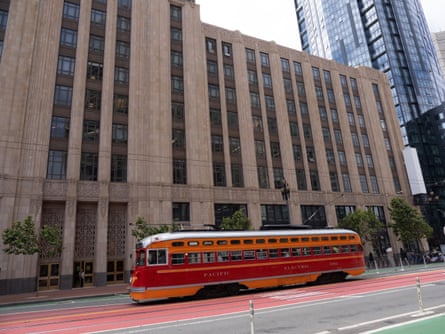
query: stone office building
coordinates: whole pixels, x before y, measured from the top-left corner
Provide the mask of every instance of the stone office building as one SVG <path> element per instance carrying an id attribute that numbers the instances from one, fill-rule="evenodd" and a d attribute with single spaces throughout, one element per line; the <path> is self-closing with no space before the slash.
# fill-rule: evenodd
<path id="1" fill-rule="evenodd" d="M 371 207 L 382 221 L 389 221 L 388 203 L 393 196 L 408 196 L 410 192 L 402 155 L 403 145 L 390 91 L 385 75 L 367 67 L 352 68 L 258 39 L 202 23 L 199 8 L 193 1 L 175 0 L 148 1 L 144 0 L 0 0 L 0 231 L 30 215 L 37 226 L 50 225 L 61 229 L 63 237 L 63 254 L 58 258 L 40 258 L 36 256 L 0 256 L 0 294 L 47 289 L 68 289 L 78 285 L 78 270 L 85 270 L 86 284 L 98 286 L 126 281 L 130 272 L 135 239 L 130 233 L 138 216 L 155 225 L 176 223 L 193 228 L 218 223 L 238 209 L 244 210 L 256 229 L 265 224 L 309 224 L 316 227 L 335 226 L 340 219 L 356 208 Z M 290 192 L 288 200 L 283 198 L 281 189 L 285 181 Z"/>

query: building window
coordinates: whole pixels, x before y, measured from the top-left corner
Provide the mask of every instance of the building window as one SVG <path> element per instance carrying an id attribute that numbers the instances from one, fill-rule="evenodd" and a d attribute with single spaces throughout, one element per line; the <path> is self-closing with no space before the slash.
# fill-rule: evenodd
<path id="1" fill-rule="evenodd" d="M 128 138 L 128 126 L 123 124 L 113 124 L 112 127 L 112 142 L 115 143 L 123 144 L 127 144 Z"/>
<path id="2" fill-rule="evenodd" d="M 293 92 L 292 81 L 290 79 L 284 78 L 283 81 L 284 87 L 286 94 L 291 94 Z"/>
<path id="3" fill-rule="evenodd" d="M 372 175 L 370 177 L 371 184 L 371 188 L 373 193 L 380 193 L 379 188 L 376 176 Z"/>
<path id="4" fill-rule="evenodd" d="M 294 144 L 292 145 L 293 149 L 293 154 L 295 162 L 296 161 L 300 161 L 302 158 L 302 149 L 300 145 L 296 145 Z"/>
<path id="5" fill-rule="evenodd" d="M 336 141 L 337 144 L 342 145 L 343 143 L 342 134 L 340 129 L 334 129 L 334 134 Z"/>
<path id="6" fill-rule="evenodd" d="M 47 178 L 50 179 L 66 179 L 67 151 L 50 150 L 48 155 Z"/>
<path id="7" fill-rule="evenodd" d="M 267 167 L 263 166 L 259 166 L 257 167 L 258 177 L 259 187 L 263 189 L 265 189 L 269 188 L 269 181 L 268 176 Z"/>
<path id="8" fill-rule="evenodd" d="M 96 153 L 84 152 L 81 153 L 80 170 L 80 180 L 95 181 L 97 181 L 98 167 L 98 154 Z"/>
<path id="9" fill-rule="evenodd" d="M 186 145 L 185 130 L 181 129 L 173 129 L 172 132 L 173 132 L 172 137 L 173 146 L 175 149 L 184 150 Z"/>
<path id="10" fill-rule="evenodd" d="M 306 97 L 305 86 L 303 82 L 299 81 L 297 81 L 297 91 L 299 96 L 302 97 Z"/>
<path id="11" fill-rule="evenodd" d="M 96 25 L 105 26 L 106 18 L 106 16 L 105 12 L 99 10 L 93 9 L 91 11 L 91 23 Z"/>
<path id="12" fill-rule="evenodd" d="M 342 175 L 344 190 L 346 192 L 352 192 L 352 188 L 349 175 L 348 173 L 343 173 Z"/>
<path id="13" fill-rule="evenodd" d="M 280 58 L 281 62 L 282 71 L 286 73 L 290 73 L 290 71 L 289 60 L 284 58 Z"/>
<path id="14" fill-rule="evenodd" d="M 330 177 L 331 188 L 333 192 L 338 192 L 340 191 L 340 187 L 338 179 L 337 174 L 336 172 L 331 172 L 329 173 Z"/>
<path id="15" fill-rule="evenodd" d="M 300 102 L 299 107 L 300 105 L 300 112 L 302 116 L 307 116 L 309 114 L 308 109 L 308 105 L 304 102 Z"/>
<path id="16" fill-rule="evenodd" d="M 170 8 L 170 18 L 173 22 L 174 21 L 180 22 L 182 19 L 182 11 L 181 7 L 171 5 Z"/>
<path id="17" fill-rule="evenodd" d="M 190 221 L 190 205 L 189 203 L 177 202 L 173 202 L 172 205 L 172 211 L 173 221 L 177 222 L 180 221 Z"/>
<path id="18" fill-rule="evenodd" d="M 366 156 L 367 164 L 368 168 L 374 168 L 373 160 L 371 155 L 370 154 L 366 154 Z"/>
<path id="19" fill-rule="evenodd" d="M 87 67 L 87 78 L 91 80 L 102 80 L 103 76 L 103 64 L 99 63 L 92 62 L 88 62 Z"/>
<path id="20" fill-rule="evenodd" d="M 252 115 L 252 119 L 253 123 L 254 132 L 257 132 L 262 133 L 263 131 L 263 126 L 262 117 L 258 115 Z"/>
<path id="21" fill-rule="evenodd" d="M 255 85 L 255 87 L 258 83 L 258 81 L 257 72 L 252 70 L 248 70 L 248 80 L 250 85 Z"/>
<path id="22" fill-rule="evenodd" d="M 345 166 L 347 164 L 346 161 L 346 156 L 344 151 L 338 151 L 338 156 L 340 165 Z"/>
<path id="23" fill-rule="evenodd" d="M 184 160 L 174 159 L 173 162 L 173 183 L 176 184 L 186 184 L 187 180 L 186 167 L 186 161 Z"/>
<path id="24" fill-rule="evenodd" d="M 8 17 L 8 12 L 3 10 L 0 10 L 0 31 L 3 31 L 3 33 L 6 29 Z"/>
<path id="25" fill-rule="evenodd" d="M 126 17 L 118 16 L 117 19 L 117 31 L 120 32 L 125 33 L 129 33 L 131 30 L 131 21 L 130 19 Z"/>
<path id="26" fill-rule="evenodd" d="M 224 64 L 223 69 L 224 71 L 224 75 L 225 79 L 232 80 L 234 80 L 234 70 L 233 65 L 228 64 Z"/>
<path id="27" fill-rule="evenodd" d="M 227 112 L 227 116 L 228 128 L 232 130 L 237 130 L 239 129 L 238 116 L 237 112 Z"/>
<path id="28" fill-rule="evenodd" d="M 171 51 L 171 55 L 170 56 L 171 60 L 171 64 L 173 67 L 177 67 L 182 68 L 183 62 L 183 57 L 181 52 L 175 51 Z"/>
<path id="29" fill-rule="evenodd" d="M 334 104 L 336 103 L 335 99 L 335 95 L 333 90 L 329 88 L 327 88 L 327 92 L 328 100 L 330 104 Z"/>
<path id="30" fill-rule="evenodd" d="M 182 40 L 182 30 L 177 28 L 173 28 L 173 26 L 170 31 L 171 36 L 171 40 L 175 42 L 181 42 Z"/>
<path id="31" fill-rule="evenodd" d="M 331 149 L 326 149 L 326 156 L 328 164 L 333 164 L 333 165 L 335 164 L 335 160 L 334 151 Z"/>
<path id="32" fill-rule="evenodd" d="M 274 118 L 269 117 L 268 120 L 268 126 L 269 134 L 274 136 L 277 135 L 278 135 L 278 131 L 277 120 Z"/>
<path id="33" fill-rule="evenodd" d="M 361 153 L 355 153 L 356 163 L 358 168 L 362 168 L 363 166 L 363 161 Z"/>
<path id="34" fill-rule="evenodd" d="M 126 95 L 121 95 L 115 94 L 114 97 L 114 103 L 113 110 L 116 112 L 127 114 L 128 112 L 128 96 Z"/>
<path id="35" fill-rule="evenodd" d="M 57 73 L 61 75 L 73 76 L 74 75 L 75 63 L 75 58 L 64 56 L 59 56 L 58 61 L 57 69 Z"/>
<path id="36" fill-rule="evenodd" d="M 232 184 L 233 187 L 244 187 L 242 165 L 238 164 L 231 164 Z"/>
<path id="37" fill-rule="evenodd" d="M 287 110 L 288 114 L 293 115 L 297 114 L 296 113 L 296 111 L 295 102 L 292 100 L 286 100 L 287 106 Z"/>
<path id="38" fill-rule="evenodd" d="M 359 141 L 357 133 L 353 132 L 351 134 L 352 140 L 354 147 L 359 147 Z"/>
<path id="39" fill-rule="evenodd" d="M 174 122 L 183 122 L 185 118 L 184 109 L 184 103 L 172 102 L 172 118 Z"/>
<path id="40" fill-rule="evenodd" d="M 208 90 L 209 98 L 212 99 L 218 99 L 219 101 L 219 87 L 217 85 L 213 85 L 209 84 L 208 86 Z"/>
<path id="41" fill-rule="evenodd" d="M 122 41 L 117 41 L 116 44 L 116 57 L 124 59 L 129 59 L 130 55 L 130 47 L 129 43 Z"/>
<path id="42" fill-rule="evenodd" d="M 318 172 L 315 170 L 311 170 L 309 174 L 310 177 L 311 187 L 313 191 L 319 191 L 321 190 L 319 178 Z"/>
<path id="43" fill-rule="evenodd" d="M 310 124 L 303 124 L 303 132 L 304 138 L 309 139 L 309 140 L 312 139 L 312 132 Z"/>
<path id="44" fill-rule="evenodd" d="M 290 129 L 290 133 L 292 137 L 299 137 L 299 133 L 298 124 L 295 122 L 289 122 Z"/>
<path id="45" fill-rule="evenodd" d="M 71 106 L 72 98 L 72 87 L 58 85 L 57 84 L 55 88 L 54 103 L 55 105 L 68 107 Z"/>
<path id="46" fill-rule="evenodd" d="M 269 67 L 270 65 L 269 59 L 269 55 L 266 53 L 261 52 L 260 55 L 261 65 L 265 67 Z"/>
<path id="47" fill-rule="evenodd" d="M 298 169 L 296 170 L 297 184 L 298 190 L 307 190 L 307 185 L 306 181 L 305 170 L 303 169 Z"/>
<path id="48" fill-rule="evenodd" d="M 86 108 L 90 109 L 94 109 L 99 110 L 101 106 L 101 92 L 99 91 L 87 89 L 86 94 L 85 104 Z"/>
<path id="49" fill-rule="evenodd" d="M 363 193 L 369 193 L 368 183 L 367 182 L 366 175 L 360 175 L 360 179 L 361 189 Z"/>
<path id="50" fill-rule="evenodd" d="M 226 100 L 227 104 L 236 104 L 236 92 L 234 88 L 227 87 L 225 88 Z"/>
<path id="51" fill-rule="evenodd" d="M 279 189 L 283 187 L 284 178 L 283 169 L 281 168 L 273 168 L 274 186 L 275 189 Z"/>
<path id="52" fill-rule="evenodd" d="M 210 109 L 210 122 L 212 127 L 219 127 L 222 125 L 221 112 L 219 109 Z"/>
<path id="53" fill-rule="evenodd" d="M 338 113 L 336 109 L 332 109 L 330 110 L 331 116 L 331 118 L 333 123 L 337 123 L 339 122 Z"/>
<path id="54" fill-rule="evenodd" d="M 261 205 L 261 219 L 262 225 L 286 225 L 290 224 L 288 206 L 286 205 Z"/>
<path id="55" fill-rule="evenodd" d="M 118 8 L 127 9 L 131 9 L 132 1 L 133 0 L 118 0 Z"/>
<path id="56" fill-rule="evenodd" d="M 246 59 L 248 63 L 256 64 L 254 63 L 256 63 L 255 50 L 247 48 L 246 49 Z"/>
<path id="57" fill-rule="evenodd" d="M 228 43 L 224 43 L 224 42 L 222 43 L 223 55 L 226 57 L 231 57 L 232 55 L 232 45 Z"/>
<path id="58" fill-rule="evenodd" d="M 214 162 L 213 165 L 213 176 L 214 186 L 226 186 L 225 167 L 224 163 L 218 163 Z"/>
<path id="59" fill-rule="evenodd" d="M 275 107 L 274 98 L 275 97 L 266 95 L 265 98 L 266 105 L 266 109 L 269 111 L 275 111 Z"/>
<path id="60" fill-rule="evenodd" d="M 263 79 L 263 87 L 266 88 L 272 89 L 272 79 L 271 75 L 267 73 L 263 73 L 262 75 Z"/>
<path id="61" fill-rule="evenodd" d="M 77 45 L 77 31 L 65 28 L 62 28 L 60 38 L 60 46 L 72 48 L 75 48 Z"/>
<path id="62" fill-rule="evenodd" d="M 265 157 L 265 148 L 264 141 L 259 140 L 255 140 L 255 144 L 256 156 L 258 159 L 264 159 Z"/>
<path id="63" fill-rule="evenodd" d="M 90 37 L 89 46 L 89 50 L 90 52 L 99 53 L 103 53 L 104 51 L 105 42 L 103 37 L 94 35 L 91 35 Z"/>
<path id="64" fill-rule="evenodd" d="M 73 21 L 78 21 L 79 17 L 80 10 L 80 6 L 77 4 L 72 3 L 64 1 L 63 14 L 63 18 L 68 19 L 75 20 Z"/>
<path id="65" fill-rule="evenodd" d="M 206 48 L 207 52 L 212 54 L 216 53 L 216 40 L 214 39 L 206 38 Z"/>
<path id="66" fill-rule="evenodd" d="M 99 136 L 100 126 L 99 122 L 94 120 L 84 120 L 83 125 L 83 141 L 88 142 L 95 142 L 99 140 Z"/>
<path id="67" fill-rule="evenodd" d="M 111 182 L 126 182 L 127 180 L 127 157 L 124 155 L 112 155 L 111 158 Z"/>
<path id="68" fill-rule="evenodd" d="M 129 81 L 129 72 L 128 68 L 119 67 L 115 67 L 115 82 L 119 84 L 123 84 L 128 85 Z"/>
<path id="69" fill-rule="evenodd" d="M 273 159 L 277 159 L 281 158 L 281 154 L 279 142 L 271 142 L 270 145 L 272 157 Z"/>
<path id="70" fill-rule="evenodd" d="M 323 127 L 322 129 L 322 133 L 325 145 L 326 144 L 332 143 L 331 142 L 330 132 L 329 128 Z"/>
<path id="71" fill-rule="evenodd" d="M 241 151 L 240 140 L 240 138 L 234 137 L 230 137 L 229 139 L 230 153 L 233 154 L 240 155 Z"/>
<path id="72" fill-rule="evenodd" d="M 175 93 L 179 94 L 183 94 L 184 92 L 184 85 L 183 78 L 181 77 L 176 76 L 172 76 L 171 80 L 172 90 Z"/>
<path id="73" fill-rule="evenodd" d="M 303 75 L 302 70 L 302 68 L 301 63 L 297 62 L 293 62 L 294 67 L 294 71 L 296 75 L 301 76 Z"/>
<path id="74" fill-rule="evenodd" d="M 62 117 L 53 116 L 52 118 L 51 129 L 50 137 L 53 138 L 63 138 L 68 139 L 69 135 L 69 125 L 70 121 L 68 118 Z"/>
<path id="75" fill-rule="evenodd" d="M 252 92 L 250 92 L 250 96 L 251 108 L 255 108 L 256 109 L 260 108 L 260 101 L 258 93 Z"/>
<path id="76" fill-rule="evenodd" d="M 212 152 L 216 153 L 217 152 L 223 152 L 224 150 L 223 141 L 223 137 L 218 135 L 212 135 L 211 138 L 212 148 Z"/>

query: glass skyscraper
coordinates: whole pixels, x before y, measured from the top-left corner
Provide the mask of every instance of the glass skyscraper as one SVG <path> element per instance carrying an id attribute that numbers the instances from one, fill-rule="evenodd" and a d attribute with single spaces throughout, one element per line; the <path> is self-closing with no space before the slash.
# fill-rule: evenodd
<path id="1" fill-rule="evenodd" d="M 444 238 L 438 213 L 445 216 L 445 160 L 441 153 L 445 151 L 442 120 L 445 119 L 444 101 L 445 83 L 429 29 L 419 0 L 408 0 L 402 1 L 384 0 L 295 0 L 295 5 L 302 48 L 305 52 L 352 66 L 368 66 L 380 70 L 386 74 L 391 89 L 403 140 L 405 146 L 416 147 L 427 192 L 414 197 L 416 203 L 421 205 L 429 222 L 435 229 L 435 235 Z M 432 244 L 437 244 L 433 237 Z"/>
<path id="2" fill-rule="evenodd" d="M 363 65 L 378 69 L 386 73 L 393 95 L 395 105 L 405 145 L 410 144 L 410 137 L 405 128 L 406 123 L 439 105 L 445 100 L 444 96 L 445 86 L 431 36 L 419 0 L 394 1 L 388 0 L 295 0 L 295 4 L 300 33 L 301 44 L 304 51 L 351 66 Z"/>

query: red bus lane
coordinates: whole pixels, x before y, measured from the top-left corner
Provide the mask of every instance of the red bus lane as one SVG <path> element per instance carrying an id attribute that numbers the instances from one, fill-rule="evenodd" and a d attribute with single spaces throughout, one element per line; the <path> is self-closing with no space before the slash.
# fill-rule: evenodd
<path id="1" fill-rule="evenodd" d="M 249 314 L 249 301 L 252 300 L 256 310 L 350 296 L 391 289 L 416 286 L 416 279 L 420 280 L 421 285 L 445 280 L 445 273 L 442 269 L 437 271 L 410 273 L 394 276 L 352 280 L 341 283 L 269 290 L 232 297 L 199 300 L 162 302 L 142 304 L 131 303 L 123 305 L 102 306 L 27 312 L 0 315 L 0 334 L 7 333 L 82 333 L 165 323 L 176 321 L 192 319 L 203 319 L 215 316 L 244 313 Z"/>

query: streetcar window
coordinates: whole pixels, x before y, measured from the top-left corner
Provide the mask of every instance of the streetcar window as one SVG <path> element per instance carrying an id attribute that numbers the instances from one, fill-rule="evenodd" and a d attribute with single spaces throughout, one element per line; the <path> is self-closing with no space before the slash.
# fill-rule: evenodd
<path id="1" fill-rule="evenodd" d="M 300 256 L 302 255 L 301 248 L 291 248 L 291 255 L 294 256 Z"/>
<path id="2" fill-rule="evenodd" d="M 188 263 L 191 264 L 199 264 L 201 261 L 200 257 L 200 253 L 188 253 Z"/>
<path id="3" fill-rule="evenodd" d="M 329 237 L 325 237 L 327 236 L 321 238 L 323 242 L 324 241 L 328 241 L 329 239 Z"/>
<path id="4" fill-rule="evenodd" d="M 301 238 L 302 242 L 308 242 L 309 240 L 309 238 L 307 237 L 303 237 Z"/>
<path id="5" fill-rule="evenodd" d="M 278 257 L 278 249 L 270 249 L 269 252 L 269 256 L 270 258 L 274 258 Z"/>
<path id="6" fill-rule="evenodd" d="M 246 260 L 250 260 L 255 259 L 255 251 L 251 250 L 245 250 L 244 253 L 244 259 Z"/>
<path id="7" fill-rule="evenodd" d="M 251 239 L 246 239 L 242 241 L 244 242 L 242 243 L 247 244 L 253 244 L 253 240 Z"/>
<path id="8" fill-rule="evenodd" d="M 280 249 L 281 258 L 282 257 L 289 257 L 289 249 L 287 248 L 284 248 Z"/>
<path id="9" fill-rule="evenodd" d="M 291 238 L 291 242 L 299 242 L 299 239 L 297 238 Z"/>
<path id="10" fill-rule="evenodd" d="M 240 251 L 231 251 L 231 260 L 234 261 L 238 261 L 242 260 L 242 252 Z"/>
<path id="11" fill-rule="evenodd" d="M 172 264 L 176 265 L 179 264 L 184 264 L 184 254 L 182 253 L 178 253 L 180 254 L 172 254 Z"/>
<path id="12" fill-rule="evenodd" d="M 268 243 L 277 243 L 277 239 L 268 239 Z"/>
<path id="13" fill-rule="evenodd" d="M 144 250 L 140 251 L 139 251 L 136 256 L 136 266 L 144 266 L 145 264 L 145 256 L 146 254 Z"/>
<path id="14" fill-rule="evenodd" d="M 340 240 L 347 240 L 347 237 L 343 235 L 341 237 L 340 235 Z"/>
<path id="15" fill-rule="evenodd" d="M 226 245 L 227 244 L 227 240 L 218 240 L 217 243 L 219 245 Z"/>
<path id="16" fill-rule="evenodd" d="M 175 247 L 180 247 L 184 246 L 184 242 L 180 241 L 174 241 L 176 242 L 172 242 L 172 246 Z"/>
<path id="17" fill-rule="evenodd" d="M 310 248 L 308 247 L 303 247 L 303 255 L 306 256 L 310 256 L 311 254 Z"/>
<path id="18" fill-rule="evenodd" d="M 256 243 L 259 244 L 264 244 L 265 243 L 265 239 L 256 239 Z"/>
<path id="19" fill-rule="evenodd" d="M 319 241 L 319 237 L 312 237 L 312 241 Z"/>
<path id="20" fill-rule="evenodd" d="M 338 240 L 338 237 L 336 236 L 331 236 L 331 240 L 336 241 L 334 240 Z"/>
<path id="21" fill-rule="evenodd" d="M 218 262 L 225 262 L 229 260 L 228 251 L 219 251 L 218 254 Z"/>
<path id="22" fill-rule="evenodd" d="M 349 246 L 347 245 L 342 245 L 341 248 L 341 252 L 344 253 L 348 253 L 349 251 Z"/>
<path id="23" fill-rule="evenodd" d="M 320 255 L 321 253 L 321 248 L 319 247 L 313 247 L 313 254 L 316 255 Z"/>
<path id="24" fill-rule="evenodd" d="M 340 251 L 340 247 L 338 246 L 333 246 L 333 252 L 335 253 L 339 253 Z"/>
<path id="25" fill-rule="evenodd" d="M 197 241 L 189 241 L 188 244 L 188 246 L 198 246 L 199 244 L 199 242 Z"/>
<path id="26" fill-rule="evenodd" d="M 288 241 L 288 238 L 280 238 L 279 242 L 282 243 L 288 243 L 289 239 Z"/>
<path id="27" fill-rule="evenodd" d="M 267 251 L 265 250 L 257 250 L 256 252 L 258 260 L 259 259 L 266 259 L 267 257 Z"/>
<path id="28" fill-rule="evenodd" d="M 351 245 L 350 248 L 351 252 L 356 252 L 357 250 L 357 245 Z"/>
<path id="29" fill-rule="evenodd" d="M 164 249 L 152 249 L 154 250 L 149 250 L 148 257 L 148 264 L 150 265 L 154 265 L 167 264 L 167 255 L 166 257 L 167 251 Z"/>
<path id="30" fill-rule="evenodd" d="M 204 252 L 203 255 L 203 262 L 206 263 L 211 263 L 215 262 L 215 253 L 213 252 Z"/>
<path id="31" fill-rule="evenodd" d="M 235 245 L 241 244 L 241 240 L 238 240 L 234 239 L 236 240 L 232 240 L 231 239 L 230 244 Z"/>
<path id="32" fill-rule="evenodd" d="M 323 254 L 330 254 L 331 252 L 331 250 L 329 246 L 324 246 L 323 249 Z"/>
<path id="33" fill-rule="evenodd" d="M 213 241 L 205 240 L 207 241 L 203 241 L 203 245 L 213 245 Z"/>
<path id="34" fill-rule="evenodd" d="M 355 238 L 355 236 L 351 235 L 349 236 L 349 240 L 354 240 Z"/>

